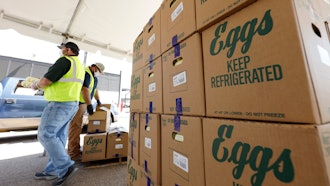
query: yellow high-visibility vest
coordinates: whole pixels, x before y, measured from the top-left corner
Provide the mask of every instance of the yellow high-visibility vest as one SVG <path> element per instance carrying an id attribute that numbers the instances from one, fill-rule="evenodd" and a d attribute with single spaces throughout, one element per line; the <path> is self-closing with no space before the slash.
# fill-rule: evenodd
<path id="1" fill-rule="evenodd" d="M 71 101 L 79 101 L 82 85 L 84 80 L 84 76 L 85 72 L 84 67 L 77 56 L 64 56 L 71 62 L 71 66 L 70 69 L 62 78 L 48 86 L 44 88 L 44 98 L 48 101 L 66 102 Z"/>
<path id="2" fill-rule="evenodd" d="M 94 85 L 94 77 L 92 73 L 89 68 L 90 67 L 86 67 L 85 70 L 90 76 L 90 83 L 88 89 L 89 89 L 89 93 L 91 93 L 93 89 Z M 80 101 L 81 103 L 85 103 L 86 102 L 83 97 L 82 92 L 80 95 Z M 94 93 L 93 97 L 95 95 L 95 91 Z M 88 96 L 90 96 L 89 94 Z"/>

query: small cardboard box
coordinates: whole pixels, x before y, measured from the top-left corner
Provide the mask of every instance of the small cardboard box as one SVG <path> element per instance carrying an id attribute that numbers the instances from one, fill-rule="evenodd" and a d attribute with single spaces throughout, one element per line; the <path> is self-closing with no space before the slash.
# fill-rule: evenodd
<path id="1" fill-rule="evenodd" d="M 205 163 L 206 185 L 272 185 L 276 186 L 329 185 L 330 157 L 330 124 L 318 125 L 293 124 L 260 122 L 243 120 L 230 120 L 211 118 L 203 118 L 203 136 Z"/>
<path id="2" fill-rule="evenodd" d="M 96 111 L 92 114 L 94 115 L 89 115 L 88 118 L 89 122 L 87 128 L 87 132 L 90 133 L 95 133 L 106 132 L 109 127 L 109 113 L 105 111 Z"/>
<path id="3" fill-rule="evenodd" d="M 201 40 L 200 34 L 196 33 L 182 42 L 174 48 L 172 48 L 162 55 L 163 73 L 163 100 L 164 114 L 179 114 L 197 116 L 205 116 L 205 101 L 204 90 L 203 67 L 202 55 Z"/>
<path id="4" fill-rule="evenodd" d="M 102 105 L 97 105 L 96 107 L 96 111 L 105 111 L 109 110 L 109 112 L 111 108 L 111 104 L 100 104 Z"/>
<path id="5" fill-rule="evenodd" d="M 286 1 L 270 0 L 262 0 L 254 3 L 214 25 L 202 33 L 203 43 L 206 108 L 206 115 L 210 117 L 233 118 L 241 119 L 301 123 L 325 123 L 330 121 L 330 53 L 330 47 L 328 35 L 323 20 L 314 13 L 319 11 L 311 9 L 311 0 L 290 0 Z"/>
<path id="6" fill-rule="evenodd" d="M 128 157 L 127 160 L 127 171 L 126 178 L 127 186 L 141 186 L 141 168 L 135 160 Z"/>
<path id="7" fill-rule="evenodd" d="M 106 159 L 116 158 L 127 157 L 128 151 L 128 131 L 123 128 L 114 128 L 109 131 L 108 130 L 107 141 Z"/>
<path id="8" fill-rule="evenodd" d="M 195 3 L 191 0 L 179 0 L 175 1 L 171 0 L 164 0 L 161 5 L 161 53 L 165 52 L 173 46 L 177 44 L 191 35 L 196 31 L 195 8 Z"/>
<path id="9" fill-rule="evenodd" d="M 143 77 L 142 66 L 140 69 L 132 72 L 131 79 L 130 99 L 130 112 L 142 112 L 143 96 Z"/>
<path id="10" fill-rule="evenodd" d="M 127 156 L 133 159 L 139 166 L 139 160 L 140 142 L 140 114 L 138 113 L 130 113 L 130 122 L 129 126 L 128 143 L 128 154 Z"/>
<path id="11" fill-rule="evenodd" d="M 107 135 L 107 133 L 98 133 L 96 134 L 86 134 L 84 137 L 84 142 L 82 156 L 82 162 L 85 162 L 97 160 L 101 160 L 105 159 L 106 145 L 107 139 L 106 141 Z"/>
<path id="12" fill-rule="evenodd" d="M 143 33 L 144 35 L 145 40 L 144 59 L 144 66 L 148 64 L 153 61 L 161 55 L 161 22 L 160 15 L 161 17 L 160 8 L 158 8 L 154 15 L 150 18 L 148 22 L 144 27 Z"/>
<path id="13" fill-rule="evenodd" d="M 172 115 L 162 115 L 161 120 L 162 164 L 162 185 L 177 185 L 184 186 L 193 185 L 200 186 L 205 185 L 204 166 L 203 138 L 202 135 L 202 120 L 200 117 L 196 117 Z M 207 171 L 213 172 L 212 169 L 207 169 Z M 224 179 L 227 178 L 220 176 Z"/>
<path id="14" fill-rule="evenodd" d="M 196 10 L 196 20 L 197 30 L 202 30 L 206 28 L 217 21 L 218 21 L 233 14 L 249 5 L 258 0 L 238 0 L 240 1 L 234 0 L 221 1 L 211 0 L 195 0 Z"/>
<path id="15" fill-rule="evenodd" d="M 144 172 L 145 177 L 149 177 L 155 185 L 162 185 L 161 178 L 161 137 L 160 114 L 140 114 L 140 143 L 140 162 Z"/>
<path id="16" fill-rule="evenodd" d="M 143 99 L 143 111 L 146 113 L 157 113 L 162 114 L 163 112 L 163 81 L 162 67 L 161 58 L 159 57 L 154 61 L 143 68 Z"/>

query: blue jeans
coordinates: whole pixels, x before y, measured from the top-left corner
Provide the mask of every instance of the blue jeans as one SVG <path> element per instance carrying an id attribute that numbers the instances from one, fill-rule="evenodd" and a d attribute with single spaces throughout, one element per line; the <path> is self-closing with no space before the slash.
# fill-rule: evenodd
<path id="1" fill-rule="evenodd" d="M 41 117 L 41 122 L 38 128 L 38 139 L 46 151 L 49 157 L 49 161 L 43 171 L 49 174 L 58 176 L 58 178 L 62 178 L 66 173 L 69 167 L 73 165 L 75 161 L 72 161 L 65 148 L 67 140 L 69 123 L 72 119 L 76 113 L 78 109 L 78 102 L 49 102 L 45 108 Z"/>

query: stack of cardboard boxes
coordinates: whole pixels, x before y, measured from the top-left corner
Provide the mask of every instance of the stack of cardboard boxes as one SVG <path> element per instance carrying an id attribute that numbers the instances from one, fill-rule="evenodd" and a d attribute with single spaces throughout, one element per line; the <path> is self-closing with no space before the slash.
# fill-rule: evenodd
<path id="1" fill-rule="evenodd" d="M 330 46 L 328 21 L 330 6 L 329 1 L 290 0 L 284 1 L 271 0 L 221 1 L 212 1 L 164 0 L 161 6 L 134 43 L 133 68 L 131 90 L 131 116 L 129 136 L 128 169 L 127 183 L 131 185 L 330 185 L 330 97 Z M 153 24 L 154 34 L 149 33 L 150 24 Z M 161 49 L 155 53 L 149 49 L 154 42 L 153 49 Z"/>
<path id="2" fill-rule="evenodd" d="M 87 129 L 87 133 L 84 137 L 84 142 L 82 156 L 82 162 L 87 162 L 92 161 L 109 159 L 127 157 L 128 131 L 123 128 L 115 127 L 110 127 L 111 123 L 110 104 L 104 104 L 97 107 L 93 115 L 90 115 L 88 118 L 89 121 Z"/>

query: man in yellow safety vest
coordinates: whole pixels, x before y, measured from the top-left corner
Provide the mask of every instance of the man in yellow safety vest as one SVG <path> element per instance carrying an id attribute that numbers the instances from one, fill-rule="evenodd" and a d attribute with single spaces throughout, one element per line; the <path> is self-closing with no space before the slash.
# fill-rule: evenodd
<path id="1" fill-rule="evenodd" d="M 92 98 L 94 97 L 96 100 L 98 105 L 101 105 L 100 99 L 97 88 L 98 78 L 99 74 L 103 74 L 105 68 L 102 63 L 96 63 L 85 68 L 86 74 L 85 72 L 85 77 L 82 89 L 79 103 L 79 107 L 78 111 L 71 122 L 69 127 L 68 146 L 68 152 L 72 160 L 77 161 L 81 161 L 80 140 L 80 136 L 82 128 L 83 116 L 86 111 L 91 115 L 93 114 Z"/>
<path id="2" fill-rule="evenodd" d="M 74 166 L 75 161 L 72 161 L 65 148 L 68 134 L 69 123 L 77 112 L 81 89 L 84 80 L 85 70 L 78 57 L 79 53 L 79 48 L 74 42 L 67 42 L 60 46 L 63 56 L 58 59 L 48 70 L 40 80 L 35 82 L 30 87 L 35 90 L 40 89 L 44 89 L 44 97 L 48 102 L 48 104 L 43 111 L 40 124 L 38 128 L 38 139 L 49 156 L 49 160 L 42 172 L 37 172 L 34 177 L 35 179 L 42 180 L 51 180 L 57 178 L 57 180 L 53 182 L 53 185 L 62 185 L 79 169 Z"/>

